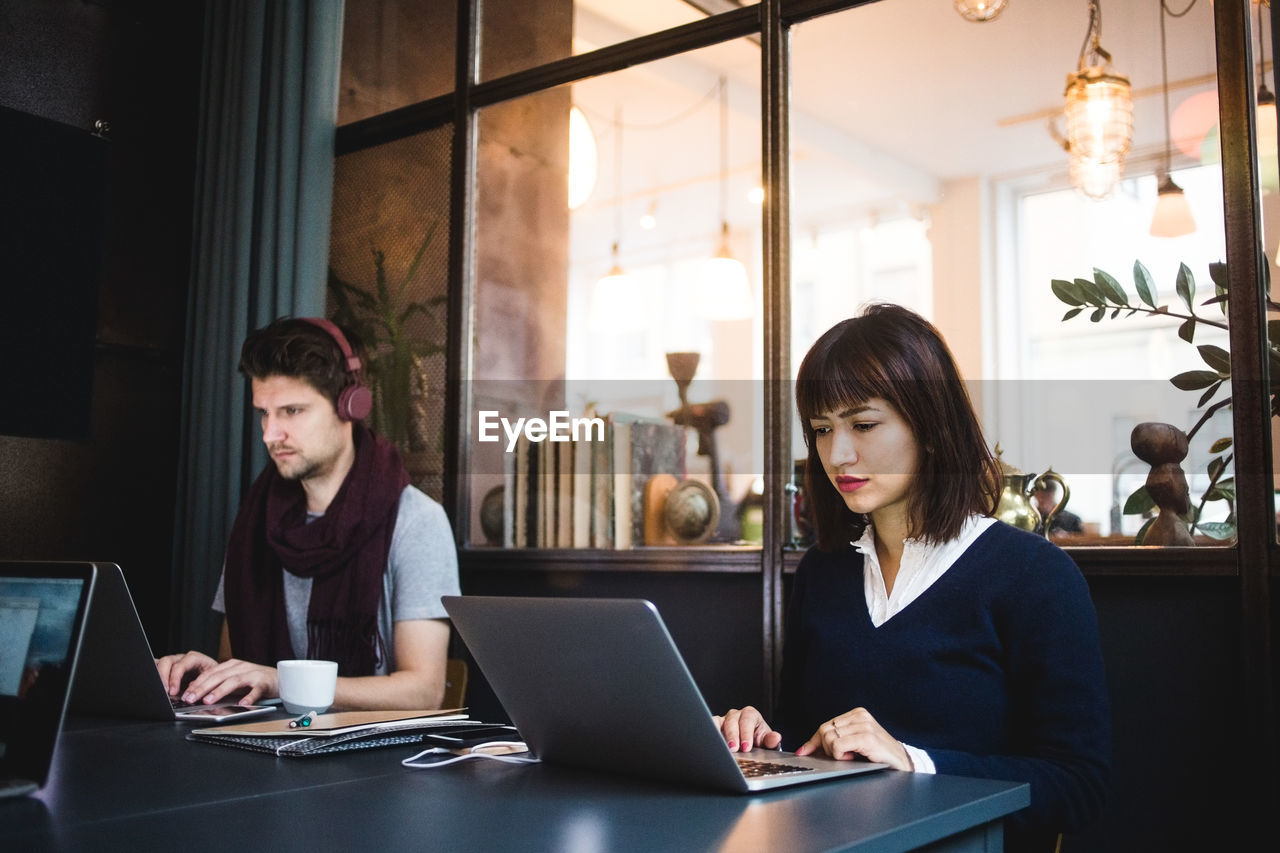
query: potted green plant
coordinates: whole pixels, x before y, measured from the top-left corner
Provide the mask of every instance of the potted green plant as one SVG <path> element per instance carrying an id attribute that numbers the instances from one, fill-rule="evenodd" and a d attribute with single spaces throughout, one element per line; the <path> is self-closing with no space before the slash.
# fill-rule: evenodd
<path id="1" fill-rule="evenodd" d="M 1210 276 L 1215 289 L 1212 296 L 1196 305 L 1196 279 L 1186 264 L 1181 264 L 1174 287 L 1184 310 L 1160 303 L 1157 288 L 1148 270 L 1140 261 L 1134 261 L 1133 280 L 1137 298 L 1136 303 L 1114 276 L 1095 268 L 1092 279 L 1052 280 L 1051 287 L 1058 299 L 1070 307 L 1061 320 L 1065 322 L 1086 313 L 1092 322 L 1143 314 L 1166 317 L 1179 323 L 1178 336 L 1196 348 L 1206 368 L 1186 371 L 1171 377 L 1170 382 L 1181 390 L 1200 392 L 1197 408 L 1201 414 L 1186 434 L 1191 439 L 1210 421 L 1214 413 L 1231 405 L 1229 390 L 1218 396 L 1232 379 L 1229 352 L 1213 344 L 1195 344 L 1196 329 L 1206 326 L 1227 330 L 1226 264 L 1210 264 Z M 1210 447 L 1211 459 L 1206 464 L 1209 483 L 1186 518 L 1191 530 L 1218 540 L 1235 537 L 1234 480 L 1230 473 L 1233 460 L 1231 436 L 1216 439 Z M 1280 320 L 1268 322 L 1268 338 L 1271 408 L 1272 417 L 1280 413 L 1280 351 L 1275 342 L 1280 339 Z M 1124 514 L 1144 514 L 1155 506 L 1145 484 L 1128 497 L 1123 510 Z M 1201 521 L 1206 504 L 1224 500 L 1229 511 L 1225 520 L 1220 522 Z M 1138 533 L 1136 541 L 1139 545 L 1152 521 L 1148 521 Z"/>
<path id="2" fill-rule="evenodd" d="M 437 312 L 445 305 L 447 298 L 444 294 L 414 301 L 411 289 L 426 251 L 434 236 L 436 224 L 432 223 L 417 247 L 404 274 L 395 282 L 388 281 L 385 253 L 379 248 L 372 248 L 373 284 L 363 286 L 344 280 L 330 267 L 328 277 L 328 289 L 334 308 L 332 319 L 358 336 L 366 348 L 365 378 L 374 396 L 373 427 L 404 451 L 424 449 L 415 446 L 413 426 L 416 398 L 433 392 L 424 385 L 423 359 L 445 352 L 445 324 Z"/>

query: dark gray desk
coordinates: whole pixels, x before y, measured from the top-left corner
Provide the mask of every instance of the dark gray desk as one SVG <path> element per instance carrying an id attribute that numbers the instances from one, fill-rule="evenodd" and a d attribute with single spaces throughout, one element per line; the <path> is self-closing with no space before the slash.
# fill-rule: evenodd
<path id="1" fill-rule="evenodd" d="M 430 770 L 407 770 L 398 763 L 416 750 L 401 747 L 305 759 L 285 759 L 183 740 L 185 725 L 79 721 L 64 732 L 51 781 L 36 798 L 0 804 L 0 850 L 63 850 L 298 851 L 430 849 L 492 851 L 530 850 L 549 851 L 764 851 L 902 851 L 940 842 L 933 850 L 1001 850 L 1001 818 L 1030 801 L 1027 785 L 954 777 L 885 772 L 761 795 L 735 795 L 671 788 L 548 765 L 512 765 L 477 760 Z"/>

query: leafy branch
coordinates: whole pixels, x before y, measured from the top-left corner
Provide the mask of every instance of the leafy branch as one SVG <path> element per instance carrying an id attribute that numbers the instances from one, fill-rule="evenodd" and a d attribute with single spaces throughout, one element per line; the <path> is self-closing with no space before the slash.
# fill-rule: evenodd
<path id="1" fill-rule="evenodd" d="M 1133 281 L 1138 300 L 1136 304 L 1114 276 L 1095 268 L 1093 279 L 1052 280 L 1051 287 L 1058 299 L 1071 307 L 1062 318 L 1064 322 L 1089 311 L 1090 321 L 1097 323 L 1106 318 L 1130 317 L 1140 313 L 1180 320 L 1178 336 L 1193 346 L 1196 330 L 1204 326 L 1226 330 L 1227 295 L 1224 264 L 1210 264 L 1210 274 L 1214 287 L 1214 295 L 1196 305 L 1196 279 L 1186 263 L 1180 264 L 1175 285 L 1176 294 L 1185 311 L 1160 304 L 1158 290 L 1147 268 L 1138 260 L 1133 264 Z M 1193 533 L 1197 530 L 1215 539 L 1226 539 L 1235 536 L 1235 494 L 1233 477 L 1223 477 L 1233 462 L 1233 454 L 1223 455 L 1232 445 L 1230 436 L 1216 440 L 1209 450 L 1214 457 L 1206 464 L 1210 483 L 1187 518 Z M 1210 421 L 1216 412 L 1231 405 L 1230 395 L 1211 403 L 1231 378 L 1230 356 L 1226 350 L 1216 345 L 1204 344 L 1195 347 L 1207 369 L 1185 371 L 1170 378 L 1170 382 L 1181 390 L 1202 392 L 1196 407 L 1204 410 L 1186 435 L 1190 440 Z M 1144 484 L 1125 503 L 1124 514 L 1144 514 L 1155 505 Z M 1226 501 L 1229 516 L 1225 522 L 1200 522 L 1206 503 L 1217 500 Z M 1279 376 L 1280 355 L 1275 346 L 1269 346 L 1272 376 Z M 1272 386 L 1272 414 L 1280 413 L 1280 396 Z M 1269 338 L 1276 341 L 1280 335 L 1280 324 L 1269 324 Z M 1222 319 L 1205 315 L 1202 310 L 1216 308 Z M 1139 543 L 1150 522 L 1138 534 Z"/>

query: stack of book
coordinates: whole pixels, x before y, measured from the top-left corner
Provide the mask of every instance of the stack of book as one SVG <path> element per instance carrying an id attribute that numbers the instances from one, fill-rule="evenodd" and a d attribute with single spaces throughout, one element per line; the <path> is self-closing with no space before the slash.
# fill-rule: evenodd
<path id="1" fill-rule="evenodd" d="M 685 476 L 687 428 L 662 421 L 615 413 L 604 418 L 603 436 L 595 432 L 569 440 L 536 442 L 521 434 L 512 453 L 505 455 L 503 539 L 506 547 L 625 549 L 641 545 L 662 543 L 645 541 L 645 485 L 654 475 L 668 475 L 678 480 Z"/>
<path id="2" fill-rule="evenodd" d="M 285 757 L 301 757 L 375 748 L 430 742 L 433 737 L 458 732 L 472 733 L 480 728 L 507 729 L 500 724 L 478 722 L 469 719 L 462 709 L 386 711 L 351 711 L 316 715 L 305 727 L 299 727 L 284 719 L 253 723 L 193 729 L 186 737 L 190 741 L 210 743 Z"/>

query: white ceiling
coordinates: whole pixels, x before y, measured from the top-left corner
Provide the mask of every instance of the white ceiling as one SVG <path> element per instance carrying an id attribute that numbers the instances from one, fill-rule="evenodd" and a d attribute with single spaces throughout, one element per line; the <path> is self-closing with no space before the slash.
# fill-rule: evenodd
<path id="1" fill-rule="evenodd" d="M 1048 131 L 1049 116 L 1060 112 L 1067 73 L 1075 69 L 1088 26 L 1087 0 L 1011 0 L 999 19 L 981 24 L 964 21 L 946 0 L 886 0 L 798 25 L 792 33 L 792 226 L 807 228 L 833 218 L 904 212 L 935 201 L 944 182 L 978 176 L 999 177 L 1066 170 L 1066 155 Z M 744 39 L 575 84 L 572 99 L 587 113 L 600 145 L 600 174 L 594 195 L 574 217 L 574 258 L 606 251 L 621 218 L 624 250 L 680 253 L 679 241 L 712 241 L 719 219 L 719 110 L 713 93 L 720 73 L 730 80 L 729 217 L 735 228 L 758 228 L 760 215 L 744 198 L 760 174 L 759 46 Z M 1101 45 L 1111 53 L 1115 70 L 1129 77 L 1135 92 L 1134 158 L 1163 151 L 1159 13 L 1160 0 L 1104 0 Z M 580 52 L 682 23 L 701 16 L 682 0 L 577 0 L 574 50 Z M 1197 0 L 1186 17 L 1166 20 L 1172 108 L 1213 84 L 1187 84 L 1215 73 L 1212 12 L 1209 0 Z M 680 232 L 642 231 L 634 224 L 642 211 L 655 202 L 664 225 L 680 219 Z M 613 118 L 622 106 L 622 182 L 615 180 Z M 1188 0 L 1168 0 L 1176 9 Z"/>

